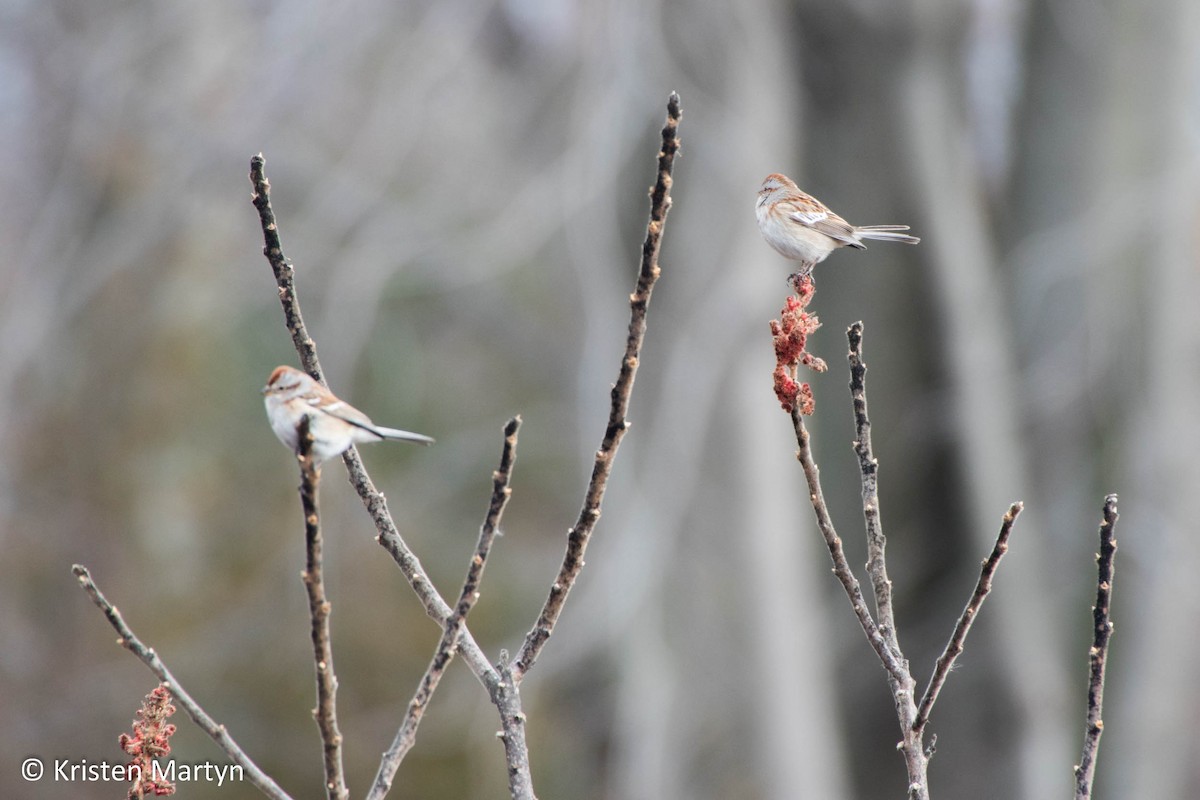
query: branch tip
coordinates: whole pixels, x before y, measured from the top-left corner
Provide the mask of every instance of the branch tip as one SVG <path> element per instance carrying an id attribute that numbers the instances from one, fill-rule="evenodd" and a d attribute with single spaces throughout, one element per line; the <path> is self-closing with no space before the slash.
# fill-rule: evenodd
<path id="1" fill-rule="evenodd" d="M 618 376 L 610 391 L 610 410 L 604 435 L 598 450 L 581 509 L 574 525 L 568 530 L 566 547 L 558 574 L 551 586 L 537 620 L 528 632 L 510 670 L 517 683 L 533 664 L 552 633 L 567 597 L 584 563 L 584 553 L 600 515 L 601 505 L 616 454 L 629 425 L 626 418 L 646 330 L 646 317 L 654 287 L 661 274 L 659 257 L 665 221 L 671 205 L 672 170 L 679 145 L 677 130 L 681 112 L 679 96 L 673 91 L 668 99 L 667 118 L 662 129 L 656 180 L 650 194 L 651 204 L 636 285 L 631 297 L 629 322 L 625 351 L 621 360 Z"/>
<path id="2" fill-rule="evenodd" d="M 992 588 L 992 580 L 1002 558 L 1008 551 L 1008 542 L 1016 518 L 1023 506 L 1019 502 L 1011 505 L 1004 517 L 992 553 L 982 563 L 979 578 L 972 596 L 965 607 L 943 652 L 936 661 L 934 670 L 923 696 L 913 725 L 914 731 L 920 733 L 927 723 L 937 698 L 957 658 L 964 649 L 966 637 L 982 605 Z"/>

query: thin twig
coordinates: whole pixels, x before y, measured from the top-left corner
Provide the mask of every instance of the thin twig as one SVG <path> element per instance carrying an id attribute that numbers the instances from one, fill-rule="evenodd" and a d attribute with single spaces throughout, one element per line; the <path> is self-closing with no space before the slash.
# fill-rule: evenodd
<path id="1" fill-rule="evenodd" d="M 810 491 L 810 500 L 816 515 L 818 527 L 824 539 L 831 556 L 834 574 L 842 584 L 862 628 L 892 680 L 900 683 L 911 682 L 903 663 L 884 637 L 868 609 L 859 583 L 847 561 L 841 540 L 836 531 L 826 505 L 820 483 L 819 472 L 811 451 L 809 435 L 799 409 L 793 409 L 790 413 L 798 445 L 797 458 L 801 465 Z"/>
<path id="2" fill-rule="evenodd" d="M 351 447 L 343 456 L 349 471 L 350 481 L 358 493 L 377 530 L 376 540 L 393 559 L 417 596 L 427 614 L 444 629 L 453 612 L 452 608 L 440 594 L 429 578 L 419 559 L 400 535 L 388 508 L 386 497 L 376 489 L 355 448 Z M 500 678 L 464 623 L 461 628 L 458 646 L 465 662 L 485 687 L 489 688 Z"/>
<path id="3" fill-rule="evenodd" d="M 313 340 L 308 334 L 300 310 L 294 284 L 294 269 L 291 261 L 284 254 L 277 223 L 270 201 L 270 184 L 265 175 L 265 157 L 260 153 L 252 157 L 249 178 L 253 188 L 252 201 L 259 213 L 261 226 L 264 237 L 264 251 L 276 278 L 279 296 L 284 311 L 286 324 L 305 371 L 324 386 L 325 382 Z"/>
<path id="4" fill-rule="evenodd" d="M 338 727 L 336 709 L 337 678 L 334 670 L 329 621 L 331 607 L 326 595 L 323 578 L 323 540 L 320 523 L 318 500 L 320 473 L 312 455 L 313 437 L 310 430 L 311 417 L 304 415 L 298 427 L 299 459 L 302 479 L 300 493 L 304 516 L 306 539 L 306 566 L 302 578 L 308 593 L 318 701 L 314 714 L 322 740 L 326 791 L 330 800 L 348 800 L 349 793 L 345 780 L 342 752 L 342 737 Z"/>
<path id="5" fill-rule="evenodd" d="M 625 417 L 640 358 L 641 349 L 646 329 L 646 316 L 653 288 L 660 274 L 659 259 L 662 232 L 672 201 L 670 195 L 674 160 L 679 147 L 677 131 L 681 113 L 679 95 L 672 92 L 668 101 L 667 119 L 662 131 L 662 144 L 658 159 L 658 172 L 656 182 L 650 193 L 651 207 L 636 288 L 630 298 L 631 314 L 625 351 L 617 380 L 611 389 L 611 403 L 607 427 L 595 460 L 583 505 L 575 524 L 568 532 L 566 549 L 560 569 L 537 620 L 527 635 L 510 671 L 516 684 L 535 662 L 542 648 L 552 633 L 567 597 L 584 563 L 584 556 L 590 537 L 601 514 L 601 504 L 616 452 L 628 427 Z"/>
<path id="6" fill-rule="evenodd" d="M 264 173 L 265 160 L 261 153 L 251 159 L 250 180 L 254 188 L 253 202 L 259 213 L 265 245 L 264 251 L 276 278 L 278 292 L 286 323 L 304 369 L 316 380 L 327 387 L 318 358 L 315 343 L 305 328 L 294 280 L 294 269 L 291 261 L 285 256 L 270 199 L 270 185 Z M 364 468 L 356 447 L 351 446 L 343 456 L 350 480 L 372 519 L 378 532 L 377 540 L 392 557 L 397 564 L 428 615 L 444 628 L 453 610 L 436 590 L 417 557 L 400 536 L 382 493 L 378 491 Z M 499 677 L 465 625 L 458 644 L 464 660 L 486 688 L 495 682 Z"/>
<path id="7" fill-rule="evenodd" d="M 470 564 L 454 611 L 448 619 L 442 637 L 410 703 L 400 727 L 389 749 L 385 752 L 367 800 L 382 800 L 390 788 L 400 764 L 415 742 L 417 729 L 444 672 L 455 655 L 464 620 L 479 597 L 478 589 L 491 546 L 498 532 L 503 512 L 511 495 L 510 480 L 516 455 L 517 435 L 522 419 L 518 416 L 510 420 L 504 428 L 504 444 L 499 467 L 493 474 L 493 489 L 487 514 L 481 527 L 475 552 Z"/>
<path id="8" fill-rule="evenodd" d="M 1102 522 L 1099 528 L 1100 550 L 1097 556 L 1098 568 L 1098 579 L 1096 601 L 1093 611 L 1094 623 L 1093 642 L 1089 652 L 1089 680 L 1087 721 L 1080 765 L 1075 768 L 1076 780 L 1075 800 L 1090 800 L 1100 739 L 1104 728 L 1102 717 L 1103 696 L 1107 651 L 1113 627 L 1109 617 L 1116 553 L 1115 526 L 1119 516 L 1117 507 L 1118 495 L 1110 494 L 1105 499 Z"/>
<path id="9" fill-rule="evenodd" d="M 518 434 L 523 419 L 518 415 L 507 422 L 504 428 L 504 442 L 500 463 L 493 475 L 493 489 L 487 514 L 481 527 L 476 549 L 461 590 L 452 621 L 461 623 L 469 613 L 479 597 L 478 589 L 493 541 L 498 534 L 503 513 L 511 496 L 510 480 L 515 463 Z"/>
<path id="10" fill-rule="evenodd" d="M 232 762 L 242 767 L 249 782 L 273 800 L 293 800 L 286 792 L 254 763 L 229 734 L 224 725 L 216 722 L 191 696 L 182 686 L 153 649 L 145 645 L 131 630 L 116 607 L 112 605 L 96 585 L 86 567 L 76 564 L 71 570 L 93 602 L 104 614 L 110 624 L 119 635 L 118 644 L 130 651 L 163 683 L 167 685 L 175 700 L 198 726 L 228 755 Z"/>
<path id="11" fill-rule="evenodd" d="M 913 727 L 918 734 L 922 732 L 928 720 L 935 702 L 957 658 L 963 650 L 965 639 L 982 604 L 991 590 L 993 577 L 1001 559 L 1008 550 L 1008 542 L 1015 520 L 1023 509 L 1023 503 L 1017 502 L 1012 504 L 1005 515 L 992 553 L 983 561 L 979 578 L 972 596 L 963 611 L 943 652 L 936 661 L 935 668 L 921 701 Z"/>
<path id="12" fill-rule="evenodd" d="M 850 348 L 848 356 L 851 376 L 849 387 L 851 392 L 856 432 L 854 448 L 860 462 L 863 507 L 868 549 L 867 571 L 872 583 L 876 606 L 876 619 L 881 634 L 898 659 L 902 659 L 892 602 L 892 584 L 886 568 L 886 540 L 882 528 L 878 490 L 878 461 L 874 456 L 871 438 L 871 428 L 865 391 L 865 376 L 867 369 L 862 356 L 863 322 L 859 321 L 851 325 L 847 332 Z"/>

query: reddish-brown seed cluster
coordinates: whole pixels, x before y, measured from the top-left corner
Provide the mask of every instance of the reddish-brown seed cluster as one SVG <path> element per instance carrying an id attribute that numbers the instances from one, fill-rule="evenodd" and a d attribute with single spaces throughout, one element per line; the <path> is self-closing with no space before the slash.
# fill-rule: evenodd
<path id="1" fill-rule="evenodd" d="M 788 296 L 780 320 L 772 320 L 770 324 L 777 361 L 773 374 L 775 393 L 783 409 L 790 413 L 798 407 L 801 414 L 811 415 L 815 407 L 810 385 L 797 380 L 799 365 L 816 372 L 823 372 L 828 368 L 823 360 L 806 351 L 807 337 L 821 326 L 817 316 L 805 311 L 815 292 L 815 285 L 809 276 L 797 277 L 794 283 L 796 294 Z"/>
<path id="2" fill-rule="evenodd" d="M 132 757 L 129 773 L 133 776 L 133 784 L 128 793 L 129 800 L 140 800 L 149 796 L 165 796 L 174 794 L 176 786 L 154 770 L 154 759 L 171 753 L 169 739 L 176 729 L 176 725 L 165 722 L 167 718 L 175 712 L 175 706 L 171 702 L 172 698 L 166 684 L 162 684 L 145 697 L 142 708 L 137 711 L 137 718 L 133 723 L 133 735 L 122 733 L 119 739 L 121 748 Z"/>

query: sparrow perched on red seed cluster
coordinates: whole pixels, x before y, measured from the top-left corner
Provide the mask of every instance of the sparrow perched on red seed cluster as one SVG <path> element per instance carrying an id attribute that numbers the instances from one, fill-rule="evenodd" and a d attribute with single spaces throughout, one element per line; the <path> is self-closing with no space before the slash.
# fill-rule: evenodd
<path id="1" fill-rule="evenodd" d="M 365 414 L 337 397 L 307 374 L 289 366 L 280 366 L 274 369 L 262 391 L 269 422 L 278 439 L 293 452 L 299 453 L 298 427 L 304 415 L 310 418 L 309 429 L 313 437 L 312 452 L 315 463 L 319 464 L 346 451 L 351 445 L 386 440 L 410 441 L 430 445 L 435 440 L 424 435 L 377 425 Z"/>
<path id="2" fill-rule="evenodd" d="M 770 174 L 763 182 L 758 194 L 756 212 L 759 228 L 764 238 L 777 252 L 800 265 L 799 275 L 806 276 L 835 249 L 845 246 L 865 249 L 862 239 L 868 239 L 917 244 L 920 239 L 902 232 L 910 229 L 907 225 L 853 226 L 819 201 L 801 190 L 792 180 L 781 174 Z"/>

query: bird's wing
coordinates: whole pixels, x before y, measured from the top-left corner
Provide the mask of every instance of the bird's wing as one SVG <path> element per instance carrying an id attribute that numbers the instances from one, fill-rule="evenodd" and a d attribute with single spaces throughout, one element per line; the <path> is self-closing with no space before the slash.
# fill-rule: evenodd
<path id="1" fill-rule="evenodd" d="M 432 438 L 421 434 L 377 425 L 364 413 L 343 401 L 339 400 L 326 406 L 321 406 L 315 399 L 309 402 L 318 410 L 368 432 L 381 439 L 391 439 L 416 442 L 428 445 L 436 441 Z"/>
<path id="2" fill-rule="evenodd" d="M 858 238 L 855 234 L 855 228 L 835 213 L 826 209 L 796 209 L 789 212 L 788 216 L 791 220 L 845 244 L 854 245 L 860 244 Z"/>
<path id="3" fill-rule="evenodd" d="M 376 426 L 367 415 L 341 400 L 323 406 L 319 404 L 319 398 L 313 398 L 309 402 L 317 410 L 383 438 Z"/>

